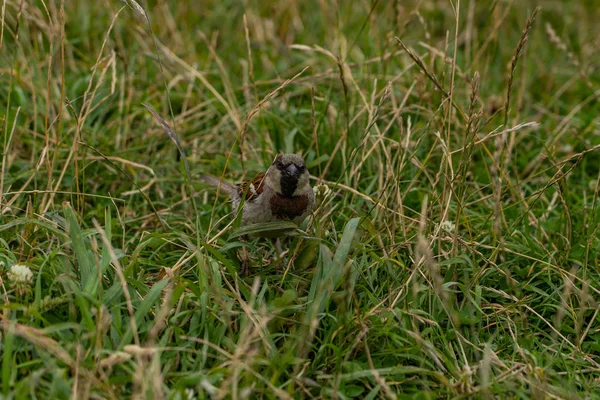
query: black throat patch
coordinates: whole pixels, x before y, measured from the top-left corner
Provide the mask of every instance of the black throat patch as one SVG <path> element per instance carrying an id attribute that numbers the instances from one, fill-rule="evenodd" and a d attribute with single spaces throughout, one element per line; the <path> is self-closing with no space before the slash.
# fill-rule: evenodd
<path id="1" fill-rule="evenodd" d="M 286 197 L 293 197 L 293 193 L 297 190 L 298 178 L 299 177 L 282 174 L 280 181 L 281 190 L 281 194 Z"/>

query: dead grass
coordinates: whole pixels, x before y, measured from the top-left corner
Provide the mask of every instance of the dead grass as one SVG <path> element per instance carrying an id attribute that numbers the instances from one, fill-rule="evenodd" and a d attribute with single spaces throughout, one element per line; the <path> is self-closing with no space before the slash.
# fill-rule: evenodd
<path id="1" fill-rule="evenodd" d="M 600 186 L 597 99 L 598 10 L 593 5 L 553 1 L 538 3 L 450 1 L 369 2 L 281 1 L 270 4 L 158 2 L 29 2 L 5 0 L 0 16 L 0 126 L 2 149 L 0 183 L 1 392 L 5 398 L 396 398 L 420 396 L 440 398 L 594 398 L 600 373 L 598 355 Z M 248 243 L 254 273 L 241 279 L 236 252 L 243 244 L 227 203 L 196 179 L 205 172 L 237 181 L 265 167 L 278 151 L 303 153 L 316 184 L 326 185 L 319 209 L 287 243 L 289 250 L 280 270 L 271 244 L 255 241 Z M 15 263 L 31 268 L 35 281 L 23 292 L 7 275 Z"/>

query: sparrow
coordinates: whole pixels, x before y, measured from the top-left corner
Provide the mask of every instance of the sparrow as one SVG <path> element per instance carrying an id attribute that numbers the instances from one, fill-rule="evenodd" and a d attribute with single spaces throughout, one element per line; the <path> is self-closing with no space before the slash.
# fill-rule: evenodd
<path id="1" fill-rule="evenodd" d="M 315 194 L 309 182 L 309 176 L 304 159 L 300 156 L 295 154 L 279 154 L 265 173 L 258 174 L 252 181 L 235 184 L 223 181 L 216 176 L 204 175 L 200 178 L 210 184 L 218 187 L 232 199 L 234 212 L 241 208 L 241 224 L 245 225 L 283 221 L 291 221 L 298 225 L 306 219 L 313 209 L 315 204 Z M 286 231 L 272 231 L 262 236 L 275 237 L 282 236 Z M 247 273 L 247 253 L 244 246 L 243 268 Z M 278 240 L 275 247 L 278 247 Z"/>
<path id="2" fill-rule="evenodd" d="M 298 225 L 311 213 L 315 204 L 315 194 L 309 182 L 309 176 L 304 159 L 300 156 L 295 154 L 279 154 L 265 173 L 258 174 L 252 181 L 235 184 L 224 181 L 215 176 L 209 175 L 204 175 L 199 178 L 212 185 L 218 187 L 232 199 L 233 208 L 236 213 L 241 205 L 241 224 L 245 225 L 283 221 L 291 221 Z M 249 261 L 247 251 L 243 246 L 242 269 L 248 275 Z M 285 231 L 276 231 L 264 236 L 281 236 Z"/>

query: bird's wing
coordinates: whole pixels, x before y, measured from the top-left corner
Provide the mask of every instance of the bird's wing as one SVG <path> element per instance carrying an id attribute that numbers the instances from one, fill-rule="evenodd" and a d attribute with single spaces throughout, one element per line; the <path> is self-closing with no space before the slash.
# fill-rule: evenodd
<path id="1" fill-rule="evenodd" d="M 251 181 L 243 182 L 237 186 L 238 190 L 238 195 L 241 197 L 245 197 L 245 201 L 253 201 L 263 192 L 265 184 L 266 173 L 260 173 Z"/>

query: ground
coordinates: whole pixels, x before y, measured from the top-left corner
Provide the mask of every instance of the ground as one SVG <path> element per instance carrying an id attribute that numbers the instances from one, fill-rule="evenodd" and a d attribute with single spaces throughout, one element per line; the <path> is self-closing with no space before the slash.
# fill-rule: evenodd
<path id="1" fill-rule="evenodd" d="M 597 110 L 600 93 L 600 10 L 593 1 L 536 1 L 385 0 L 175 1 L 4 1 L 1 6 L 0 63 L 0 121 L 2 166 L 0 180 L 0 382 L 2 398 L 188 399 L 221 398 L 600 398 L 600 238 L 600 117 Z M 247 241 L 250 275 L 240 274 L 241 238 L 255 228 L 240 227 L 228 201 L 198 178 L 211 173 L 237 183 L 265 169 L 279 151 L 303 154 L 318 192 L 318 208 L 291 237 L 282 240 L 283 255 L 266 239 Z"/>

